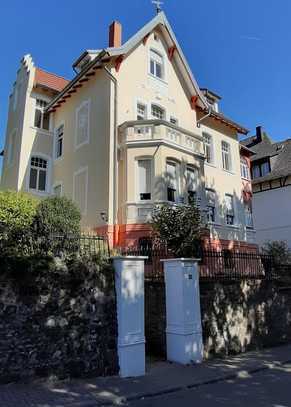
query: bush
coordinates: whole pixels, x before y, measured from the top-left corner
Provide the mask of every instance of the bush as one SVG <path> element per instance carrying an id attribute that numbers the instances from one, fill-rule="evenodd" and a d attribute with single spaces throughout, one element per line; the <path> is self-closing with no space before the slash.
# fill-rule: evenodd
<path id="1" fill-rule="evenodd" d="M 2 191 L 0 194 L 0 246 L 1 254 L 18 253 L 26 252 L 31 243 L 31 229 L 36 212 L 38 201 L 29 195 L 12 191 Z"/>
<path id="2" fill-rule="evenodd" d="M 154 209 L 152 217 L 152 227 L 154 232 L 154 236 L 160 241 L 164 242 L 169 250 L 177 257 L 199 257 L 201 233 L 201 223 L 200 210 L 194 201 L 191 205 L 174 206 L 167 204 L 157 207 Z"/>
<path id="3" fill-rule="evenodd" d="M 80 234 L 80 225 L 81 215 L 79 210 L 75 204 L 72 201 L 65 197 L 50 197 L 41 201 L 37 209 L 35 219 L 35 229 L 36 237 L 41 241 L 42 249 L 46 250 L 52 248 L 57 243 L 58 237 L 64 237 L 72 235 L 76 236 Z"/>
<path id="4" fill-rule="evenodd" d="M 277 264 L 290 264 L 291 262 L 291 252 L 286 242 L 284 241 L 266 241 L 262 248 L 263 253 L 272 256 Z"/>

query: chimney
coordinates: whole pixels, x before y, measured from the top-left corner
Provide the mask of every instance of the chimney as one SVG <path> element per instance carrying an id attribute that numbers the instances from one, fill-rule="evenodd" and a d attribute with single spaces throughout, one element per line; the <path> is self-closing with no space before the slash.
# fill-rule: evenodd
<path id="1" fill-rule="evenodd" d="M 256 142 L 258 143 L 262 142 L 263 138 L 263 130 L 262 126 L 257 126 L 256 129 Z"/>
<path id="2" fill-rule="evenodd" d="M 113 47 L 117 48 L 121 46 L 122 44 L 122 25 L 117 21 L 113 21 L 109 28 L 109 47 Z"/>

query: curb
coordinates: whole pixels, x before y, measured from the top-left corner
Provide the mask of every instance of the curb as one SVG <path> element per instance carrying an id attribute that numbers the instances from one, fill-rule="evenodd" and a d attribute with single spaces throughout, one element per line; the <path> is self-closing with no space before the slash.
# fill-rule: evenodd
<path id="1" fill-rule="evenodd" d="M 100 403 L 99 405 L 97 399 L 94 405 L 85 405 L 81 407 L 95 407 L 99 406 L 101 407 L 122 405 L 129 402 L 135 401 L 152 398 L 160 396 L 201 387 L 205 385 L 213 384 L 233 379 L 240 379 L 240 372 L 236 373 L 230 374 L 218 377 L 217 378 L 199 382 L 183 386 L 174 387 L 167 389 L 154 392 L 150 392 L 133 396 L 125 397 L 120 397 L 117 402 L 105 401 Z M 242 371 L 251 374 L 252 374 L 271 369 L 272 367 L 277 366 L 283 366 L 286 364 L 291 363 L 291 359 L 283 362 L 272 363 L 268 366 L 264 366 Z"/>

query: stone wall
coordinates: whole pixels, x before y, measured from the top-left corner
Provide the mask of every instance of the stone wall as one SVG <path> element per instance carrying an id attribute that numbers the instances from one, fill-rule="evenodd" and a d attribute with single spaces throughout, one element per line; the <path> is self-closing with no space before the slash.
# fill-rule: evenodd
<path id="1" fill-rule="evenodd" d="M 274 346 L 284 343 L 291 342 L 291 286 L 287 283 L 279 284 L 274 282 L 255 280 L 227 282 L 220 283 L 216 282 L 209 283 L 200 282 L 201 312 L 204 348 L 204 355 L 206 359 L 215 356 L 240 353 L 248 350 Z M 166 337 L 165 333 L 166 325 L 165 294 L 165 288 L 163 283 L 147 283 L 145 284 L 146 336 L 146 349 L 148 354 L 162 358 L 166 358 Z"/>
<path id="2" fill-rule="evenodd" d="M 256 280 L 248 280 L 248 281 L 216 283 L 200 283 L 201 307 L 204 349 L 206 358 L 219 355 L 234 354 L 260 348 L 291 342 L 291 288 L 284 284 L 280 285 L 275 282 Z"/>
<path id="3" fill-rule="evenodd" d="M 34 259 L 31 263 L 27 262 L 22 266 L 19 262 L 11 268 L 9 273 L 4 273 L 0 263 L 1 276 L 0 285 L 0 382 L 5 383 L 13 381 L 35 377 L 46 377 L 52 375 L 58 378 L 109 375 L 116 374 L 118 370 L 117 349 L 117 333 L 116 304 L 114 282 L 114 273 L 112 267 L 105 264 L 99 265 L 94 262 L 87 262 L 77 261 L 65 264 L 52 259 Z"/>

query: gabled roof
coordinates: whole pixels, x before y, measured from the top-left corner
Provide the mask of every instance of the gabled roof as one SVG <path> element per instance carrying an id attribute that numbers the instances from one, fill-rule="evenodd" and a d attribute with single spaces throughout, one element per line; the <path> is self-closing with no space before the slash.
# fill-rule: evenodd
<path id="1" fill-rule="evenodd" d="M 35 73 L 34 85 L 43 86 L 50 89 L 60 92 L 62 90 L 67 86 L 70 81 L 62 77 L 52 73 L 50 73 L 39 68 L 36 68 Z"/>
<path id="2" fill-rule="evenodd" d="M 100 52 L 92 50 L 84 52 L 79 59 L 75 63 L 79 62 L 81 57 L 85 57 L 86 53 L 96 54 L 96 57 L 90 62 L 86 66 L 48 106 L 47 110 L 51 110 L 57 102 L 59 102 L 77 81 L 87 74 L 88 77 L 89 71 L 94 68 L 95 64 L 100 63 L 105 59 L 103 62 L 108 62 L 108 57 L 112 58 L 125 57 L 158 26 L 159 26 L 164 34 L 169 47 L 175 46 L 176 52 L 174 54 L 173 59 L 178 65 L 188 87 L 191 95 L 198 96 L 197 104 L 198 102 L 202 108 L 208 108 L 208 104 L 195 79 L 172 29 L 164 13 L 165 12 L 160 12 L 147 24 L 120 47 L 116 48 L 105 48 Z"/>

